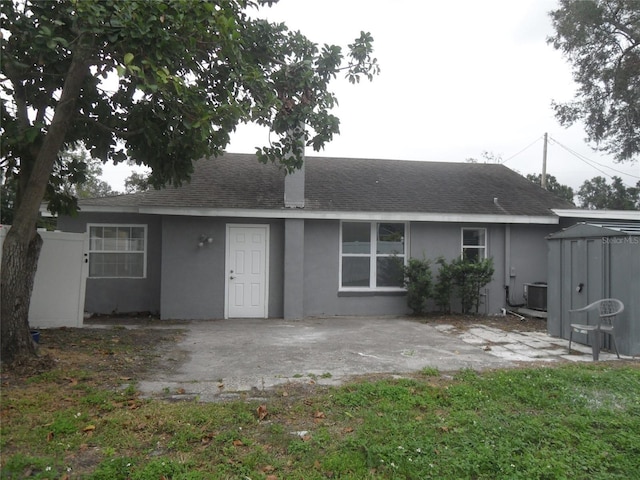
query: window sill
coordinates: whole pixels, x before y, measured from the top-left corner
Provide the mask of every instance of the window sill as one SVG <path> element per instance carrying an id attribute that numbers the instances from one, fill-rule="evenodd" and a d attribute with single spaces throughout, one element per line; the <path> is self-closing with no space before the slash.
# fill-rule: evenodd
<path id="1" fill-rule="evenodd" d="M 338 297 L 362 297 L 385 296 L 406 296 L 406 290 L 378 290 L 371 289 L 367 290 L 338 290 Z"/>

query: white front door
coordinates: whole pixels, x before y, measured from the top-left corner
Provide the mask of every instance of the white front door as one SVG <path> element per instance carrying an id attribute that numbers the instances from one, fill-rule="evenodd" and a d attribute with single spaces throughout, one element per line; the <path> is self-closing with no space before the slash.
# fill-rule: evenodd
<path id="1" fill-rule="evenodd" d="M 267 259 L 269 229 L 269 225 L 227 225 L 226 280 L 226 293 L 225 318 L 266 318 L 268 314 L 268 257 Z"/>

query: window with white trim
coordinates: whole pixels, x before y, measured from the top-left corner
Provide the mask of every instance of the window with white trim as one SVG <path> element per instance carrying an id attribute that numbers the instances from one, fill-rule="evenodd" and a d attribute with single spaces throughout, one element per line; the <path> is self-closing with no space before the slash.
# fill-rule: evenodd
<path id="1" fill-rule="evenodd" d="M 461 245 L 461 255 L 463 259 L 465 259 L 476 262 L 477 261 L 483 260 L 487 257 L 486 250 L 487 243 L 486 240 L 486 228 L 462 228 L 461 237 L 462 238 Z"/>
<path id="2" fill-rule="evenodd" d="M 146 247 L 147 229 L 146 225 L 88 224 L 89 234 L 89 278 L 146 278 Z"/>
<path id="3" fill-rule="evenodd" d="M 405 223 L 382 222 L 341 222 L 341 253 L 340 288 L 344 290 L 361 290 L 365 289 L 394 290 L 403 289 L 403 267 L 406 262 L 406 235 L 407 227 Z"/>

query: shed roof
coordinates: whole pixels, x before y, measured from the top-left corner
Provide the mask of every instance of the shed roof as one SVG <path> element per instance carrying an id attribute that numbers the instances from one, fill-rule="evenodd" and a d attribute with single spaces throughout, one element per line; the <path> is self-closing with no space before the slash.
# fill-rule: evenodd
<path id="1" fill-rule="evenodd" d="M 582 238 L 626 236 L 640 236 L 640 222 L 635 223 L 631 222 L 599 223 L 595 223 L 579 222 L 579 223 L 548 236 L 547 239 Z"/>
<path id="2" fill-rule="evenodd" d="M 370 159 L 307 157 L 305 161 L 306 186 L 304 212 L 357 212 L 490 215 L 495 216 L 536 216 L 555 217 L 552 208 L 569 208 L 571 204 L 546 191 L 503 165 L 495 164 L 428 162 Z M 254 154 L 227 154 L 220 157 L 195 161 L 191 182 L 180 186 L 126 195 L 82 200 L 79 205 L 83 211 L 129 211 L 140 208 L 149 213 L 163 209 L 186 209 L 210 212 L 215 209 L 284 210 L 284 171 L 273 164 L 260 164 Z"/>

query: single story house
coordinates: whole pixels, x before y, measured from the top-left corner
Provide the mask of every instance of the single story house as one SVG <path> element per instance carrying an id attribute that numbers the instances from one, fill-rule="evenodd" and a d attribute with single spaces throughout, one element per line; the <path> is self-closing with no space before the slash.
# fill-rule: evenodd
<path id="1" fill-rule="evenodd" d="M 427 162 L 367 159 L 307 157 L 303 169 L 289 176 L 275 165 L 259 163 L 253 154 L 229 154 L 195 162 L 192 181 L 181 186 L 111 197 L 82 200 L 78 216 L 58 218 L 58 229 L 69 232 L 87 232 L 89 265 L 85 310 L 92 313 L 157 312 L 164 319 L 204 319 L 250 317 L 282 317 L 292 319 L 311 316 L 408 314 L 405 291 L 393 266 L 412 257 L 450 260 L 464 254 L 494 260 L 495 276 L 485 291 L 482 313 L 498 313 L 510 303 L 522 303 L 523 285 L 547 280 L 547 236 L 571 224 L 573 206 L 500 164 Z"/>

